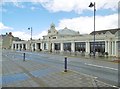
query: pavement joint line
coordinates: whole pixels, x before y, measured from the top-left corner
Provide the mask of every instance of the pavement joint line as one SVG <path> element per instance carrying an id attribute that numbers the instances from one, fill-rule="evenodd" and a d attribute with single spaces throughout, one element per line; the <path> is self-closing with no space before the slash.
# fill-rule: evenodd
<path id="1" fill-rule="evenodd" d="M 97 80 L 98 77 L 92 76 L 93 75 L 89 75 L 82 73 L 80 73 L 76 71 L 72 70 L 73 71 L 77 73 L 78 74 L 82 74 L 89 77 L 94 79 L 105 84 L 106 85 L 110 85 L 108 86 L 119 88 L 119 87 L 105 83 L 105 82 Z"/>
<path id="2" fill-rule="evenodd" d="M 113 85 L 108 84 L 102 81 L 98 81 L 100 82 L 112 87 L 114 87 L 120 89 L 120 87 Z"/>
<path id="3" fill-rule="evenodd" d="M 98 77 L 90 75 L 83 73 L 78 72 L 74 70 L 71 70 L 74 72 L 78 74 L 83 74 L 81 75 L 87 76 L 91 78 L 97 79 Z"/>
<path id="4" fill-rule="evenodd" d="M 97 67 L 109 69 L 118 71 L 118 69 L 113 68 L 109 67 L 101 66 L 93 64 L 85 63 L 84 62 L 85 65 Z"/>
<path id="5" fill-rule="evenodd" d="M 28 75 L 32 80 L 33 78 L 33 82 L 34 80 L 38 85 L 39 83 L 41 87 L 41 84 L 44 88 L 46 85 L 48 84 L 46 84 L 41 80 L 36 77 L 35 77 L 30 73 L 29 72 L 29 71 L 25 69 L 25 68 L 21 66 L 17 63 L 16 63 L 23 71 L 24 73 Z M 12 59 L 11 61 L 13 61 L 15 63 Z M 9 57 L 8 59 L 10 59 Z"/>

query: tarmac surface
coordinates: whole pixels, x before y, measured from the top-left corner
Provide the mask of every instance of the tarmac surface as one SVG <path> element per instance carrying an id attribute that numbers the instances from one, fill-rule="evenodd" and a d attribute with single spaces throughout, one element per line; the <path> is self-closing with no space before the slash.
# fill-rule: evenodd
<path id="1" fill-rule="evenodd" d="M 69 70 L 66 72 L 64 72 L 64 67 L 62 68 L 58 66 L 54 66 L 53 64 L 46 64 L 44 60 L 44 62 L 41 62 L 33 60 L 26 59 L 24 62 L 22 58 L 21 58 L 8 55 L 5 53 L 3 53 L 2 58 L 2 87 L 115 87 L 111 85 L 98 80 L 95 77 L 91 76 L 78 72 L 74 70 Z"/>

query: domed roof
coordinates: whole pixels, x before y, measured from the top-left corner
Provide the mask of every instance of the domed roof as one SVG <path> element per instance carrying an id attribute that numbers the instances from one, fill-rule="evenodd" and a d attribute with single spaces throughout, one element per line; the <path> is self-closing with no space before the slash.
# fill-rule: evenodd
<path id="1" fill-rule="evenodd" d="M 58 34 L 63 35 L 79 35 L 79 32 L 77 32 L 73 30 L 69 29 L 66 27 L 65 28 L 58 31 Z"/>

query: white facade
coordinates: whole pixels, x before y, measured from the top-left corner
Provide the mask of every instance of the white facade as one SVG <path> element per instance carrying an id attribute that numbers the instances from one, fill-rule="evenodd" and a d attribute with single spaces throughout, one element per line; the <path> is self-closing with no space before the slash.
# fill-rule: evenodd
<path id="1" fill-rule="evenodd" d="M 65 27 L 64 29 L 57 31 L 54 24 L 51 24 L 50 29 L 48 31 L 48 35 L 42 37 L 44 38 L 40 40 L 24 41 L 13 41 L 12 48 L 12 49 L 17 50 L 23 50 L 40 51 L 56 52 L 61 52 L 68 51 L 73 53 L 78 52 L 83 52 L 86 54 L 84 55 L 89 55 L 92 51 L 93 53 L 94 39 L 93 41 L 94 37 L 91 32 L 91 34 L 79 34 L 79 32 L 76 32 Z M 109 56 L 113 56 L 118 57 L 120 51 L 119 50 L 120 44 L 119 35 L 120 29 L 113 29 L 109 30 L 105 30 L 96 32 L 95 39 L 95 49 L 96 53 L 98 53 L 105 54 L 103 53 L 107 52 Z"/>

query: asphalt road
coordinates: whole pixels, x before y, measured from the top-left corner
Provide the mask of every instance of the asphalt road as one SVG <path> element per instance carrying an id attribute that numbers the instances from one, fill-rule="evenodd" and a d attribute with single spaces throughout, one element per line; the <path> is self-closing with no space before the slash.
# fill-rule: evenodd
<path id="1" fill-rule="evenodd" d="M 118 86 L 118 64 L 116 63 L 109 62 L 97 60 L 92 60 L 86 59 L 88 60 L 81 58 L 83 59 L 79 58 L 71 57 L 67 57 L 68 61 L 68 70 L 74 70 L 78 72 L 86 74 L 90 76 L 96 77 L 99 80 L 112 85 Z M 17 59 L 21 60 L 22 62 L 23 60 L 23 53 L 27 54 L 25 55 L 25 59 L 26 61 L 29 60 L 38 61 L 36 62 L 44 63 L 50 65 L 55 65 L 53 66 L 58 67 L 64 70 L 64 56 L 58 55 L 49 54 L 43 53 L 31 52 L 33 53 L 29 52 L 17 51 L 12 51 L 6 50 L 8 51 L 3 51 L 2 56 L 2 57 L 6 56 L 10 58 L 12 58 L 13 61 Z"/>

